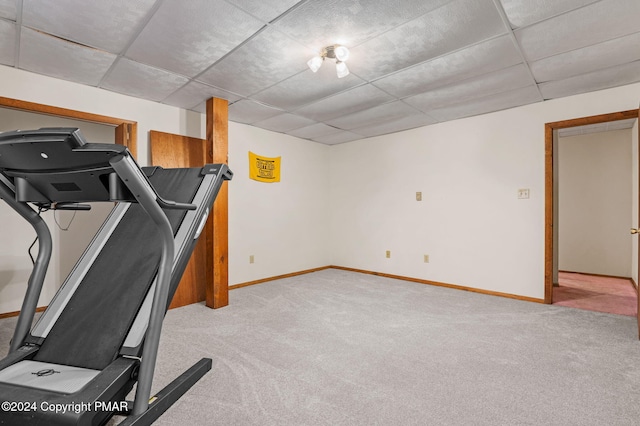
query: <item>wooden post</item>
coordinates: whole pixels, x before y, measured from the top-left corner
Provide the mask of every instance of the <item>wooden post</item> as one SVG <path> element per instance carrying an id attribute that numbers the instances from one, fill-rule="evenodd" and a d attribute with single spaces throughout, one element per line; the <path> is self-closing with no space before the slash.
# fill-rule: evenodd
<path id="1" fill-rule="evenodd" d="M 211 243 L 208 243 L 208 247 L 212 247 L 212 255 L 207 256 L 207 276 L 212 276 L 213 285 L 208 285 L 206 291 L 206 306 L 213 308 L 220 308 L 228 305 L 228 183 L 224 182 L 217 196 L 213 209 L 212 232 L 207 232 L 207 240 L 211 239 Z M 216 98 L 209 98 L 206 103 L 206 136 L 208 148 L 211 152 L 210 158 L 213 158 L 213 163 L 221 163 L 228 164 L 228 100 Z M 210 220 L 208 226 L 212 226 Z"/>

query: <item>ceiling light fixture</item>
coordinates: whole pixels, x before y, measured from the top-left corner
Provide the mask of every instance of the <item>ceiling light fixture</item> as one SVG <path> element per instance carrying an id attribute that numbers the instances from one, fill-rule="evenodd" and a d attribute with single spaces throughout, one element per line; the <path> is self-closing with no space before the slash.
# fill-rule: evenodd
<path id="1" fill-rule="evenodd" d="M 345 46 L 339 45 L 331 45 L 323 48 L 320 54 L 310 59 L 307 64 L 314 73 L 318 71 L 322 64 L 325 58 L 336 59 L 336 70 L 338 78 L 342 78 L 350 74 L 345 61 L 349 58 L 349 51 Z"/>

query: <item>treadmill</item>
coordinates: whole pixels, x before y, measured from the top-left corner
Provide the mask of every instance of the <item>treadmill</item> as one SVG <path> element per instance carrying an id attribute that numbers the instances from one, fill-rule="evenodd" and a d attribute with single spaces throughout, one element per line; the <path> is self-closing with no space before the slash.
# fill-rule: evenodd
<path id="1" fill-rule="evenodd" d="M 212 359 L 203 358 L 155 395 L 150 394 L 163 319 L 223 181 L 232 179 L 233 173 L 223 164 L 208 164 L 201 168 L 165 169 L 158 167 L 139 167 L 125 146 L 87 143 L 78 128 L 43 128 L 39 130 L 0 132 L 0 197 L 33 226 L 37 234 L 38 251 L 8 354 L 0 363 L 0 425 L 104 425 L 115 415 L 126 416 L 120 425 L 147 425 L 152 423 L 205 374 L 211 369 Z M 91 207 L 86 202 L 115 202 L 115 206 L 50 303 L 32 328 L 34 316 L 52 251 L 51 233 L 39 213 L 50 209 L 85 210 Z M 125 400 L 135 384 L 136 388 L 134 401 Z"/>

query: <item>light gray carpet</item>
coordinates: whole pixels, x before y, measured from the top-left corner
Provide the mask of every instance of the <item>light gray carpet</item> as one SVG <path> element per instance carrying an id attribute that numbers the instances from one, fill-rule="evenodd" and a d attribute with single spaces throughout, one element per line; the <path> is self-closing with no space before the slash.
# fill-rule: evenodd
<path id="1" fill-rule="evenodd" d="M 159 389 L 203 356 L 213 358 L 213 369 L 156 422 L 160 425 L 623 425 L 637 425 L 640 420 L 640 343 L 637 338 L 635 318 L 531 303 L 332 269 L 230 291 L 230 306 L 215 311 L 197 304 L 169 311 L 165 323 L 154 388 Z M 7 347 L 13 320 L 0 321 L 0 343 Z"/>

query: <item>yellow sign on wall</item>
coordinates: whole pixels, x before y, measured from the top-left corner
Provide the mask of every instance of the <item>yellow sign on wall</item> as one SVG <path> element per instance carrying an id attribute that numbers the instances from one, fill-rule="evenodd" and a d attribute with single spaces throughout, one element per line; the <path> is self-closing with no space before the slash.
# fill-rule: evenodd
<path id="1" fill-rule="evenodd" d="M 272 158 L 261 156 L 251 152 L 249 152 L 249 177 L 254 180 L 267 183 L 280 182 L 280 171 L 281 157 Z"/>

